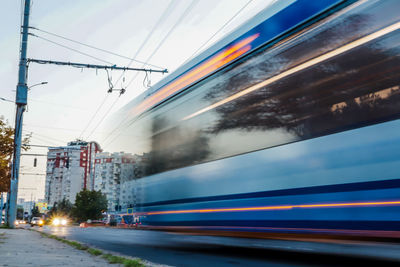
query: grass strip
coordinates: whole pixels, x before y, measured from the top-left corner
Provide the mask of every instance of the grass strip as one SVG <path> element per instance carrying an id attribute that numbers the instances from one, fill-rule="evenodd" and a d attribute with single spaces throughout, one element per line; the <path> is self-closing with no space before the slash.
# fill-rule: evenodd
<path id="1" fill-rule="evenodd" d="M 87 251 L 91 254 L 95 256 L 98 256 L 103 254 L 102 251 L 101 251 L 97 249 L 89 248 Z"/>
<path id="2" fill-rule="evenodd" d="M 115 264 L 117 263 L 125 265 L 123 266 L 126 267 L 141 267 L 145 266 L 144 264 L 139 261 L 141 260 L 133 259 L 128 259 L 123 257 L 117 256 L 110 254 L 103 254 L 102 257 L 103 258 L 107 260 L 110 264 Z"/>
<path id="3" fill-rule="evenodd" d="M 43 236 L 49 238 L 51 238 L 69 245 L 76 248 L 80 250 L 85 250 L 89 253 L 95 256 L 100 256 L 105 259 L 111 264 L 123 264 L 124 267 L 142 267 L 146 266 L 139 260 L 141 259 L 131 259 L 123 257 L 110 254 L 109 253 L 105 254 L 100 250 L 92 248 L 90 248 L 87 246 L 75 241 L 71 241 L 64 238 L 59 237 L 55 235 L 49 234 L 43 232 L 37 231 L 38 232 Z M 35 231 L 37 230 L 33 230 L 31 231 Z"/>

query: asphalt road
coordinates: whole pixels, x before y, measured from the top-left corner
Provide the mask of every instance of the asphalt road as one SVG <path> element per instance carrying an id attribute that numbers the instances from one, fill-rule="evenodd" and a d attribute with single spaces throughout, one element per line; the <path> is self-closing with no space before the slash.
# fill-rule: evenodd
<path id="1" fill-rule="evenodd" d="M 130 256 L 137 257 L 156 263 L 177 266 L 339 266 L 359 264 L 400 264 L 400 244 L 365 243 L 351 242 L 313 242 L 278 240 L 270 240 L 190 235 L 144 230 L 121 229 L 98 227 L 90 228 L 68 227 L 51 227 L 45 226 L 39 230 L 72 240 L 78 241 L 92 246 Z"/>

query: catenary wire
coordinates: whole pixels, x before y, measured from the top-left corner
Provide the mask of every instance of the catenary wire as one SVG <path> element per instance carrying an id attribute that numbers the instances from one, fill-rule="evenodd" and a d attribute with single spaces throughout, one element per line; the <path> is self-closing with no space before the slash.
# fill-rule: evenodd
<path id="1" fill-rule="evenodd" d="M 103 121 L 109 113 L 119 99 L 120 98 L 120 94 L 115 100 L 113 103 L 101 119 L 96 126 L 95 126 L 87 137 L 86 139 L 87 141 L 90 137 Z"/>
<path id="2" fill-rule="evenodd" d="M 49 143 L 56 144 L 54 145 L 55 147 L 60 146 L 60 145 L 53 141 L 45 139 L 46 138 L 42 138 L 38 136 L 33 136 L 32 134 L 31 138 L 38 140 L 38 141 L 46 143 L 46 142 Z"/>
<path id="3" fill-rule="evenodd" d="M 230 23 L 249 5 L 253 0 L 249 0 L 246 4 L 239 9 L 229 20 L 222 25 L 219 29 L 196 50 L 183 64 L 185 63 L 194 56 L 205 46 L 219 33 Z"/>
<path id="4" fill-rule="evenodd" d="M 110 94 L 106 94 L 106 95 L 99 106 L 98 107 L 93 115 L 87 124 L 85 128 L 84 128 L 79 136 L 79 140 L 80 139 L 82 138 L 85 131 L 87 130 L 91 123 L 97 115 L 100 110 L 104 104 L 107 99 L 109 95 Z"/>
<path id="5" fill-rule="evenodd" d="M 33 36 L 46 41 L 54 44 L 67 49 L 75 52 L 86 56 L 102 62 L 112 65 L 115 65 L 112 63 L 107 61 L 91 55 L 80 51 L 78 50 L 67 46 L 53 41 L 38 35 L 30 33 L 29 35 Z"/>
<path id="6" fill-rule="evenodd" d="M 196 0 L 192 0 L 192 1 L 187 7 L 175 23 L 170 29 L 168 32 L 153 51 L 151 55 L 146 59 L 146 62 L 150 61 L 152 58 L 158 51 L 173 32 L 176 28 L 182 21 L 190 12 L 198 2 Z M 112 131 L 110 135 L 109 135 L 103 140 L 105 141 L 122 125 L 128 116 L 128 114 L 115 129 Z M 127 89 L 137 77 L 139 73 L 136 73 L 132 78 L 126 87 Z"/>
<path id="7" fill-rule="evenodd" d="M 176 28 L 189 13 L 194 7 L 198 2 L 196 0 L 192 0 L 192 1 L 190 4 L 184 11 L 175 23 L 157 46 L 153 51 L 151 55 L 146 59 L 146 62 L 150 61 L 152 58 L 158 51 L 163 45 L 165 42 L 174 31 Z M 138 75 L 136 74 L 130 81 L 126 87 L 129 87 L 130 85 L 133 81 Z"/>
<path id="8" fill-rule="evenodd" d="M 136 52 L 133 58 L 136 58 L 155 31 L 162 22 L 162 21 L 168 17 L 173 6 L 174 1 L 171 1 L 157 21 L 149 33 L 146 37 L 146 38 L 142 43 L 138 50 Z M 103 106 L 109 95 L 110 94 L 107 94 L 100 105 L 99 106 L 80 135 L 79 138 L 82 138 L 84 133 L 88 128 L 94 120 L 100 110 Z M 123 77 L 123 73 L 122 73 L 117 80 L 115 84 L 117 84 L 122 77 Z M 133 61 L 132 60 L 128 63 L 127 67 L 130 67 Z M 104 117 L 108 115 L 105 112 L 105 116 L 100 120 L 102 121 Z M 95 129 L 97 128 L 96 126 Z"/>
<path id="9" fill-rule="evenodd" d="M 165 68 L 141 61 L 134 58 L 132 58 L 122 55 L 115 53 L 111 51 L 100 48 L 87 44 L 68 38 L 51 32 L 40 29 L 36 27 L 30 27 L 31 29 L 39 31 L 56 37 L 75 43 L 94 49 L 100 51 L 116 56 L 126 59 L 128 59 L 134 62 L 145 64 L 145 65 L 150 66 L 161 69 L 165 69 Z"/>
<path id="10" fill-rule="evenodd" d="M 29 131 L 33 134 L 32 135 L 34 134 L 38 136 L 46 139 L 50 139 L 54 141 L 63 143 L 67 143 L 66 141 L 62 140 L 52 137 L 47 136 L 42 134 L 39 134 L 36 132 Z"/>
<path id="11" fill-rule="evenodd" d="M 254 0 L 249 0 L 246 4 L 241 7 L 233 16 L 216 31 L 213 35 L 196 50 L 183 64 L 190 60 L 194 55 L 195 55 L 219 33 L 231 22 L 253 1 Z M 126 116 L 117 127 L 113 129 L 113 131 L 103 140 L 105 141 L 118 129 L 120 128 L 125 121 L 128 116 L 127 117 Z M 118 133 L 111 141 L 110 141 L 104 146 L 106 146 L 113 142 L 119 135 Z M 268 4 L 268 6 L 272 5 L 276 0 Z"/>

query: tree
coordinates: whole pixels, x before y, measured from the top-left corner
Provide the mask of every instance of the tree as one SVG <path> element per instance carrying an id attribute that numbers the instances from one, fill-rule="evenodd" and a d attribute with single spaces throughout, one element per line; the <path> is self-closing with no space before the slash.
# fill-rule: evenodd
<path id="1" fill-rule="evenodd" d="M 16 218 L 19 219 L 23 219 L 24 211 L 23 207 L 17 207 L 17 214 Z"/>
<path id="2" fill-rule="evenodd" d="M 10 167 L 14 148 L 14 128 L 8 125 L 8 122 L 4 118 L 0 116 L 0 192 L 4 192 L 8 191 L 10 182 L 11 175 L 11 171 Z M 23 143 L 22 149 L 25 151 L 29 149 L 28 148 L 29 138 L 24 138 L 22 143 Z"/>
<path id="3" fill-rule="evenodd" d="M 91 191 L 84 189 L 76 195 L 75 203 L 71 210 L 71 214 L 74 219 L 78 222 L 82 222 L 91 219 L 96 220 L 102 218 L 102 212 L 107 209 L 107 200 L 105 195 L 100 191 Z"/>
<path id="4" fill-rule="evenodd" d="M 55 203 L 54 205 L 49 212 L 49 215 L 52 216 L 70 216 L 73 205 L 72 204 L 70 201 L 64 198 L 60 203 Z"/>
<path id="5" fill-rule="evenodd" d="M 35 217 L 40 217 L 40 213 L 39 208 L 35 205 L 33 209 L 32 208 L 31 212 L 32 215 L 30 216 Z"/>

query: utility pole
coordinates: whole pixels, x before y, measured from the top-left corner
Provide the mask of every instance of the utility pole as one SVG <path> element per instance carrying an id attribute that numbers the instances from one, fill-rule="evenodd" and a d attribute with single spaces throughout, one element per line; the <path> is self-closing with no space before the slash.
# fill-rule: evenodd
<path id="1" fill-rule="evenodd" d="M 22 31 L 21 45 L 17 88 L 16 93 L 16 106 L 17 106 L 15 123 L 14 144 L 14 148 L 11 177 L 10 190 L 10 197 L 8 198 L 7 213 L 7 218 L 9 227 L 13 228 L 15 227 L 16 213 L 18 189 L 19 172 L 21 148 L 23 115 L 27 102 L 27 93 L 28 89 L 27 84 L 27 45 L 28 39 L 29 17 L 31 2 L 30 0 L 25 0 L 24 9 L 24 13 Z"/>
<path id="2" fill-rule="evenodd" d="M 0 225 L 2 224 L 3 214 L 3 192 L 0 192 Z"/>

